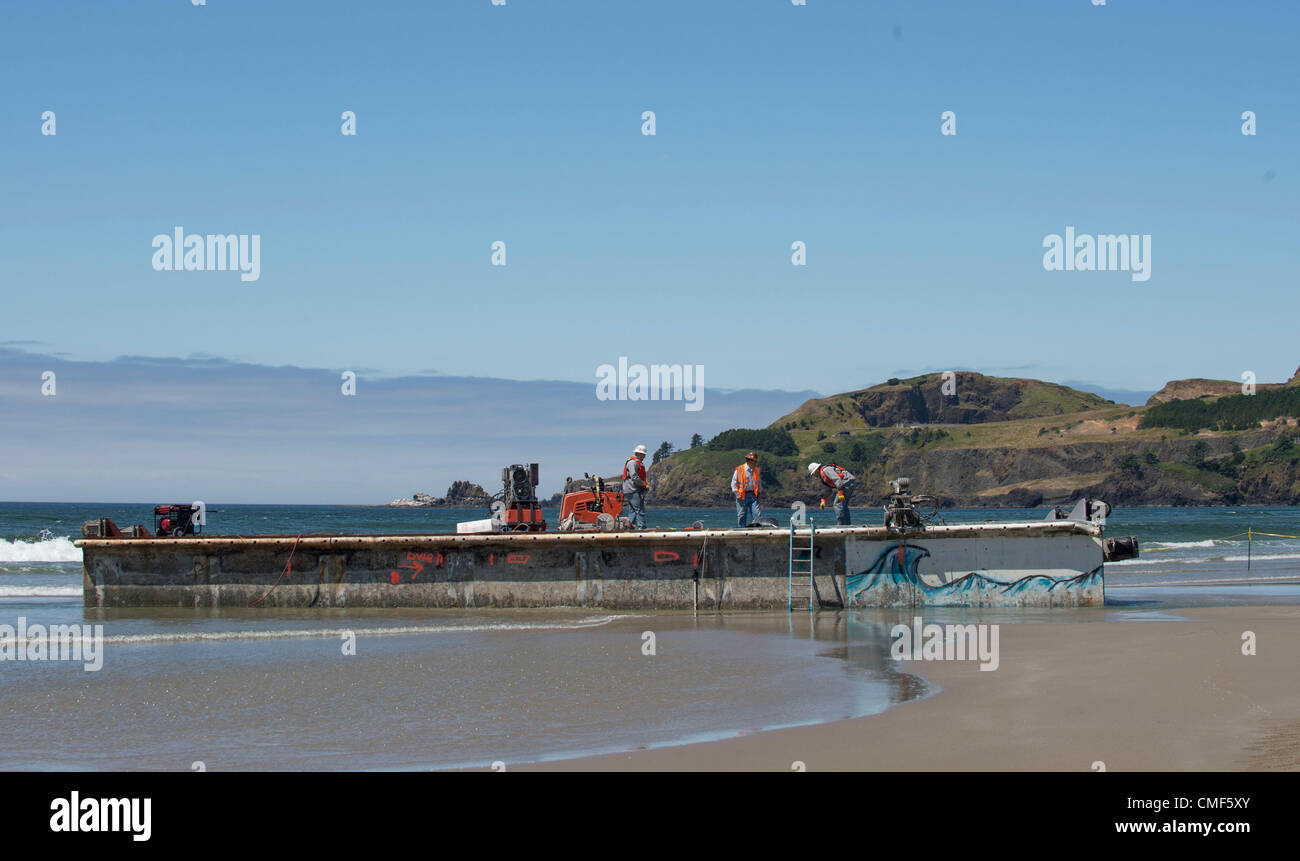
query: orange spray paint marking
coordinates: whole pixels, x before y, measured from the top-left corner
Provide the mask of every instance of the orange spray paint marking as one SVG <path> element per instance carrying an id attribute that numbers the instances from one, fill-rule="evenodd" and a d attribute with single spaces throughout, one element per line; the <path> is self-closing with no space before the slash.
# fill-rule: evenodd
<path id="1" fill-rule="evenodd" d="M 406 559 L 414 564 L 396 566 L 400 569 L 414 571 L 410 579 L 415 580 L 423 570 L 425 563 L 434 561 L 436 557 L 432 554 L 426 554 L 406 553 Z M 399 582 L 400 576 L 396 570 L 391 573 L 393 584 Z M 441 554 L 438 554 L 439 564 L 440 568 Z"/>
<path id="2" fill-rule="evenodd" d="M 655 551 L 653 555 L 653 560 L 656 562 L 678 561 L 680 557 L 678 553 L 669 551 Z"/>
<path id="3" fill-rule="evenodd" d="M 530 554 L 516 553 L 511 553 L 507 558 L 507 562 L 510 564 L 527 564 L 530 558 Z"/>
<path id="4" fill-rule="evenodd" d="M 494 553 L 490 553 L 489 560 L 489 564 L 492 565 L 494 564 Z"/>

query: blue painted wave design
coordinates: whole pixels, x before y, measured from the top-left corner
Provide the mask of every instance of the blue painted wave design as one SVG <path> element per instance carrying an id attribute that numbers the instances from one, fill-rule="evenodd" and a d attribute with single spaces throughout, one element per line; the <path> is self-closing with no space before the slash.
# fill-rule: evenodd
<path id="1" fill-rule="evenodd" d="M 931 555 L 924 547 L 908 543 L 888 547 L 882 550 L 871 567 L 846 578 L 849 605 L 874 606 L 1076 606 L 1102 602 L 1104 588 L 1103 569 L 1101 565 L 1089 572 L 1066 578 L 1055 578 L 1045 575 L 1030 575 L 1014 581 L 1005 581 L 973 572 L 940 586 L 932 587 L 923 583 L 917 570 L 920 560 Z"/>

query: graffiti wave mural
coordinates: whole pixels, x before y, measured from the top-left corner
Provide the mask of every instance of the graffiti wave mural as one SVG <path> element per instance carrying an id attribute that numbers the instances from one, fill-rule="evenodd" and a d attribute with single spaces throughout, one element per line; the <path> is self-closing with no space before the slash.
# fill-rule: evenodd
<path id="1" fill-rule="evenodd" d="M 1104 578 L 1101 564 L 1085 573 L 1062 577 L 1039 573 L 1025 575 L 1003 579 L 996 575 L 1004 572 L 971 572 L 934 585 L 927 584 L 918 570 L 922 560 L 930 556 L 929 550 L 919 545 L 903 542 L 881 550 L 872 565 L 861 571 L 848 574 L 846 581 L 849 606 L 891 607 L 924 605 L 941 606 L 1083 606 L 1104 603 Z"/>

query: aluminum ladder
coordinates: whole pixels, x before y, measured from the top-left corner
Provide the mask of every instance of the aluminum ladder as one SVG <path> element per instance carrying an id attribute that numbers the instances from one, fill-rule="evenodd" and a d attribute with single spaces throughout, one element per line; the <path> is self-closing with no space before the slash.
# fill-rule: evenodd
<path id="1" fill-rule="evenodd" d="M 792 612 L 798 602 L 812 612 L 815 525 L 809 518 L 808 531 L 805 544 L 803 536 L 797 535 L 795 523 L 791 523 L 790 530 L 788 568 L 788 611 Z"/>

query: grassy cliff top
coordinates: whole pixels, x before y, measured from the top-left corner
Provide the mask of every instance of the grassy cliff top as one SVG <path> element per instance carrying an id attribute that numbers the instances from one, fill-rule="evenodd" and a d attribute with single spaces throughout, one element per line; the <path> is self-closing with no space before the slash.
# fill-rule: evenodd
<path id="1" fill-rule="evenodd" d="M 960 372 L 951 377 L 930 374 L 809 401 L 765 428 L 728 430 L 699 447 L 677 452 L 651 470 L 657 500 L 684 505 L 727 504 L 731 472 L 749 448 L 759 452 L 768 500 L 815 499 L 822 489 L 806 470 L 809 461 L 838 463 L 854 472 L 867 496 L 883 494 L 890 478 L 908 474 L 918 486 L 942 493 L 956 505 L 1029 505 L 1064 502 L 1085 491 L 1134 504 L 1199 504 L 1248 500 L 1300 501 L 1300 454 L 1267 464 L 1250 454 L 1282 440 L 1290 444 L 1300 426 L 1300 387 L 1259 384 L 1259 394 L 1207 396 L 1141 407 L 1116 404 L 1096 395 L 1049 382 Z"/>
<path id="2" fill-rule="evenodd" d="M 791 430 L 815 428 L 829 433 L 917 425 L 972 425 L 1040 417 L 1057 417 L 1098 410 L 1115 409 L 1116 404 L 1097 395 L 1058 384 L 1023 378 L 999 378 L 972 372 L 955 372 L 950 378 L 940 374 L 930 374 L 906 379 L 894 379 L 860 390 L 807 401 L 793 412 L 776 420 L 770 427 Z"/>

